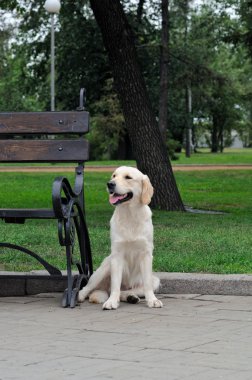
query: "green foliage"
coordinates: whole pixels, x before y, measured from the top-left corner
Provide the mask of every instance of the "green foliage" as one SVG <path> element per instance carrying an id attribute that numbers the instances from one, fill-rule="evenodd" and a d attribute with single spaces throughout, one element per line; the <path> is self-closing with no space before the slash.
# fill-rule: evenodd
<path id="1" fill-rule="evenodd" d="M 178 155 L 177 157 L 176 152 L 181 151 L 181 147 L 182 148 L 179 142 L 168 135 L 168 138 L 166 144 L 168 150 L 169 156 L 171 160 L 176 160 L 178 159 Z"/>
<path id="2" fill-rule="evenodd" d="M 203 120 L 201 131 L 211 136 L 208 143 L 218 151 L 230 142 L 230 131 L 235 128 L 242 137 L 246 145 L 250 145 L 252 137 L 251 120 L 252 111 L 251 104 L 252 96 L 251 73 L 252 31 L 251 27 L 252 11 L 251 1 L 239 0 L 213 0 L 199 4 L 188 0 L 171 0 L 170 5 L 169 32 L 170 36 L 169 57 L 168 122 L 169 137 L 168 146 L 171 154 L 183 145 L 188 116 L 186 93 L 186 86 L 190 85 L 192 90 L 192 119 Z M 102 158 L 112 158 L 117 156 L 118 146 L 126 137 L 124 124 L 119 105 L 111 82 L 112 75 L 100 32 L 89 6 L 89 1 L 80 0 L 73 2 L 63 0 L 60 14 L 55 17 L 56 29 L 55 37 L 56 45 L 56 109 L 73 110 L 78 104 L 79 89 L 84 86 L 87 91 L 87 107 L 92 117 L 92 133 L 90 137 L 93 157 Z M 2 15 L 7 11 L 11 12 L 18 21 L 18 29 L 4 23 L 0 23 L 0 65 L 0 110 L 50 110 L 50 17 L 44 8 L 44 0 L 33 2 L 26 0 L 1 0 L 0 11 Z M 141 9 L 138 3 L 124 0 L 123 5 L 135 34 L 135 42 L 140 64 L 144 75 L 154 111 L 158 116 L 159 92 L 160 26 L 160 3 L 152 0 Z M 194 141 L 195 145 L 200 135 L 199 130 L 194 132 Z"/>
<path id="3" fill-rule="evenodd" d="M 56 62 L 56 107 L 59 111 L 63 109 L 70 110 L 75 109 L 78 105 L 79 90 L 82 86 L 86 88 L 91 112 L 93 102 L 100 98 L 102 88 L 107 78 L 111 77 L 107 59 L 98 27 L 85 1 L 81 0 L 74 2 L 63 2 L 59 16 L 55 16 L 55 40 Z M 44 8 L 44 0 L 39 0 L 35 2 L 25 1 L 1 2 L 0 9 L 15 10 L 20 19 L 18 35 L 16 37 L 17 43 L 12 43 L 12 52 L 14 60 L 18 60 L 21 55 L 24 59 L 24 65 L 30 72 L 31 79 L 26 87 L 26 95 L 36 96 L 44 109 L 50 109 L 49 81 L 50 67 L 50 17 Z M 22 82 L 22 75 L 18 78 Z M 71 21 L 68 19 L 71 14 Z M 18 47 L 22 44 L 22 49 Z"/>
<path id="4" fill-rule="evenodd" d="M 217 151 L 222 150 L 229 140 L 223 137 L 229 135 L 232 129 L 237 129 L 238 120 L 246 117 L 243 112 L 244 103 L 243 98 L 241 71 L 244 70 L 244 64 L 248 65 L 244 50 L 224 42 L 231 29 L 239 28 L 239 22 L 231 17 L 230 13 L 224 8 L 224 2 L 215 2 L 217 7 L 213 7 L 213 1 L 202 6 L 200 13 L 192 14 L 191 23 L 191 29 L 189 37 L 189 43 L 192 48 L 190 55 L 196 70 L 192 72 L 191 82 L 193 87 L 193 116 L 197 118 L 203 117 L 209 121 L 209 128 L 208 129 L 211 134 L 210 144 L 213 151 Z"/>
<path id="5" fill-rule="evenodd" d="M 0 111 L 38 111 L 43 110 L 43 104 L 38 98 L 37 94 L 32 94 L 27 91 L 27 88 L 31 79 L 30 74 L 25 63 L 25 58 L 20 53 L 19 57 L 13 59 L 10 55 L 5 57 L 4 62 L 2 66 L 1 78 L 0 83 Z"/>
<path id="6" fill-rule="evenodd" d="M 57 45 L 57 87 L 58 101 L 61 108 L 66 109 L 72 109 L 76 107 L 76 98 L 81 87 L 85 87 L 87 92 L 87 105 L 92 114 L 94 114 L 93 106 L 95 102 L 99 100 L 106 91 L 107 94 L 106 83 L 107 79 L 111 78 L 111 74 L 101 35 L 98 27 L 85 1 L 81 0 L 75 2 L 62 2 L 62 6 L 58 22 L 58 32 L 56 37 Z M 71 23 L 69 20 L 69 14 L 71 14 Z"/>
<path id="7" fill-rule="evenodd" d="M 92 119 L 91 124 L 91 131 L 88 138 L 91 144 L 91 159 L 111 159 L 116 158 L 120 139 L 122 139 L 124 134 L 124 120 L 116 93 L 113 90 L 113 84 L 112 80 L 108 80 L 104 89 L 104 93 L 100 99 L 93 104 L 93 108 L 95 115 Z"/>

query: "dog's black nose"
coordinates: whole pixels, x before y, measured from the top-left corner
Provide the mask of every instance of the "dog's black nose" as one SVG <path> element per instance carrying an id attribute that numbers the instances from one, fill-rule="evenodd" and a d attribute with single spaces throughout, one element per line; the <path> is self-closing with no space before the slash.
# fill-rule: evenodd
<path id="1" fill-rule="evenodd" d="M 109 181 L 107 184 L 108 189 L 109 191 L 113 191 L 115 189 L 116 183 L 113 181 Z"/>

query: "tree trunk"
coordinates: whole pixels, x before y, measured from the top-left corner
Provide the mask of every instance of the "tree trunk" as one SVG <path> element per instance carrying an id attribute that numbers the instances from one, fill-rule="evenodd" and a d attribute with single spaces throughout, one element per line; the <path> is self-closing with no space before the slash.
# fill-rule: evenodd
<path id="1" fill-rule="evenodd" d="M 223 153 L 224 149 L 224 124 L 225 123 L 221 124 L 220 133 L 219 132 L 220 147 L 220 152 Z"/>
<path id="2" fill-rule="evenodd" d="M 248 137 L 246 145 L 246 147 L 252 147 L 252 108 L 250 109 L 249 118 L 249 126 Z"/>
<path id="3" fill-rule="evenodd" d="M 185 137 L 185 152 L 186 157 L 190 158 L 191 156 L 191 89 L 190 78 L 187 78 L 185 85 L 185 112 L 186 116 Z M 184 0 L 182 7 L 184 15 L 184 53 L 187 57 L 188 53 L 188 26 L 189 4 L 189 0 Z"/>
<path id="4" fill-rule="evenodd" d="M 114 77 L 115 83 L 122 106 L 126 124 L 139 170 L 148 175 L 152 183 L 155 190 L 152 202 L 152 207 L 168 210 L 179 210 L 184 211 L 184 207 L 179 194 L 173 174 L 167 151 L 162 139 L 150 102 L 142 74 L 137 59 L 133 35 L 119 0 L 90 0 L 91 6 L 102 33 L 105 46 L 108 52 L 110 62 Z"/>
<path id="5" fill-rule="evenodd" d="M 162 27 L 161 36 L 161 41 L 160 64 L 160 85 L 159 108 L 159 128 L 164 142 L 166 142 L 167 137 L 168 111 L 167 113 L 168 103 L 168 70 L 169 56 L 168 52 L 169 40 L 169 13 L 168 8 L 169 4 L 169 0 L 161 0 Z"/>
<path id="6" fill-rule="evenodd" d="M 212 135 L 212 141 L 211 152 L 213 153 L 217 153 L 219 149 L 218 134 L 218 121 L 216 116 L 214 114 L 213 118 L 213 122 Z"/>
<path id="7" fill-rule="evenodd" d="M 137 19 L 138 23 L 141 23 L 142 21 L 143 9 L 145 0 L 139 0 L 137 10 Z"/>
<path id="8" fill-rule="evenodd" d="M 186 157 L 191 157 L 192 145 L 192 99 L 191 86 L 189 83 L 186 88 L 185 100 L 186 104 L 186 122 L 185 141 L 186 139 L 185 144 Z"/>

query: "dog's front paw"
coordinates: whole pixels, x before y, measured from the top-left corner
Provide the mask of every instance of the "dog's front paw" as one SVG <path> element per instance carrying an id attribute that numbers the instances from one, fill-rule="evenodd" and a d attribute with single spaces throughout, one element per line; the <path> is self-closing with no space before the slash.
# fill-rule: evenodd
<path id="1" fill-rule="evenodd" d="M 115 299 L 109 298 L 103 305 L 103 310 L 114 310 L 118 308 L 119 306 L 119 302 Z"/>
<path id="2" fill-rule="evenodd" d="M 87 294 L 84 288 L 83 289 L 79 291 L 78 296 L 78 302 L 85 302 L 83 301 L 87 298 Z"/>
<path id="3" fill-rule="evenodd" d="M 147 302 L 148 307 L 153 308 L 161 308 L 163 307 L 163 303 L 159 300 L 156 298 L 149 300 Z"/>

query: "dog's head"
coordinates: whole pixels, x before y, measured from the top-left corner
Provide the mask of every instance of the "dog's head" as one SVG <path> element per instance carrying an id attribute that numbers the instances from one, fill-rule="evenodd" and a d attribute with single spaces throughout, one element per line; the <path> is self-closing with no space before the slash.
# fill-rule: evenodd
<path id="1" fill-rule="evenodd" d="M 135 168 L 122 166 L 117 168 L 112 175 L 111 180 L 107 184 L 107 188 L 110 195 L 110 203 L 114 206 L 131 202 L 135 204 L 140 203 L 145 204 L 145 205 L 149 204 L 153 195 L 153 188 L 147 175 L 145 175 Z"/>

